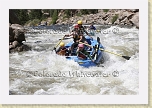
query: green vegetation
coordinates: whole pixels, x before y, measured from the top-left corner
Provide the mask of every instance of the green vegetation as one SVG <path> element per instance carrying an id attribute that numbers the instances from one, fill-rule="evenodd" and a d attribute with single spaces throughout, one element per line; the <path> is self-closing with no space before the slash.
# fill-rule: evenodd
<path id="1" fill-rule="evenodd" d="M 33 9 L 35 10 L 30 10 L 29 15 L 30 20 L 36 19 L 40 19 L 41 21 L 42 17 L 42 13 L 41 9 L 35 9 L 37 10 Z"/>
<path id="2" fill-rule="evenodd" d="M 111 20 L 112 24 L 118 19 L 118 14 L 117 14 L 111 18 L 113 19 Z"/>
<path id="3" fill-rule="evenodd" d="M 13 9 L 13 10 L 21 22 L 22 25 L 26 24 L 30 22 L 31 24 L 29 25 L 38 25 L 42 20 L 46 20 L 49 16 L 50 18 L 51 16 L 52 20 L 51 24 L 56 24 L 56 22 L 58 18 L 59 13 L 63 13 L 64 15 L 63 19 L 69 18 L 75 16 L 79 16 L 89 14 L 94 14 L 98 13 L 98 9 L 63 9 L 65 10 L 61 9 L 28 9 L 30 10 L 26 9 Z M 44 16 L 44 13 L 48 13 L 46 14 Z M 50 22 L 49 23 L 50 25 Z"/>
<path id="4" fill-rule="evenodd" d="M 110 9 L 103 9 L 103 11 L 107 13 L 109 10 Z"/>
<path id="5" fill-rule="evenodd" d="M 36 19 L 32 20 L 33 21 L 29 24 L 32 26 L 37 26 L 37 24 L 41 21 L 39 19 Z"/>
<path id="6" fill-rule="evenodd" d="M 65 17 L 68 18 L 72 15 L 71 14 L 70 10 L 66 9 L 65 12 Z"/>
<path id="7" fill-rule="evenodd" d="M 28 10 L 24 9 L 19 9 L 21 10 L 14 9 L 14 11 L 18 18 L 21 22 L 22 25 L 26 23 L 29 19 L 28 12 Z"/>
<path id="8" fill-rule="evenodd" d="M 56 24 L 56 20 L 58 19 L 58 11 L 56 10 L 54 10 L 52 17 L 52 24 Z"/>

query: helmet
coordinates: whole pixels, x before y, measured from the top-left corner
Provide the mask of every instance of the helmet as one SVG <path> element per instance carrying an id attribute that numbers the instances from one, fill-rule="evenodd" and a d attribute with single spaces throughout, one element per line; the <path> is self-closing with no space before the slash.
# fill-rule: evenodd
<path id="1" fill-rule="evenodd" d="M 80 20 L 79 19 L 78 24 L 82 24 L 82 21 Z"/>
<path id="2" fill-rule="evenodd" d="M 75 25 L 74 28 L 79 28 L 79 26 L 77 25 Z"/>
<path id="3" fill-rule="evenodd" d="M 83 48 L 85 46 L 82 44 L 80 44 L 77 46 Z"/>
<path id="4" fill-rule="evenodd" d="M 60 47 L 65 46 L 65 44 L 66 43 L 62 42 L 60 43 Z"/>

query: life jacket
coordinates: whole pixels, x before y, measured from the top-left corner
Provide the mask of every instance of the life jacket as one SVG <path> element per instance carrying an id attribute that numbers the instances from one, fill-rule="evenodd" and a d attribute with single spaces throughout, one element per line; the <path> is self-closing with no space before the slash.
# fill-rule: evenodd
<path id="1" fill-rule="evenodd" d="M 80 36 L 78 34 L 74 34 L 73 37 L 74 42 L 75 42 L 80 39 Z"/>
<path id="2" fill-rule="evenodd" d="M 62 50 L 60 51 L 56 54 L 64 56 L 66 53 L 67 52 L 63 50 L 62 52 Z"/>
<path id="3" fill-rule="evenodd" d="M 79 27 L 78 31 L 78 35 L 83 35 L 85 31 L 85 30 L 83 26 Z"/>
<path id="4" fill-rule="evenodd" d="M 85 29 L 83 26 L 79 27 L 77 31 L 75 29 L 74 32 L 75 30 L 74 41 L 75 42 L 80 39 L 80 36 L 82 36 L 82 38 L 81 42 L 85 42 L 86 40 L 86 38 L 84 36 Z"/>
<path id="5" fill-rule="evenodd" d="M 65 47 L 64 48 L 60 48 L 58 52 L 56 53 L 59 55 L 65 56 L 66 55 L 66 51 L 67 51 Z"/>

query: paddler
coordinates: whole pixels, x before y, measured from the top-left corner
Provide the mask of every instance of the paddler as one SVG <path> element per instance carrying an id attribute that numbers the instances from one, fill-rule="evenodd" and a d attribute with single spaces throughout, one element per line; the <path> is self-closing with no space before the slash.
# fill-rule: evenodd
<path id="1" fill-rule="evenodd" d="M 86 49 L 85 51 L 84 44 L 78 44 L 78 48 L 76 52 L 79 59 L 81 59 L 86 60 L 88 56 L 93 62 L 94 62 L 94 61 L 90 55 L 87 51 Z"/>
<path id="2" fill-rule="evenodd" d="M 62 42 L 61 41 L 60 46 L 57 50 L 56 52 L 58 55 L 67 56 L 69 55 L 69 51 L 68 50 L 65 46 L 65 44 L 66 43 Z"/>

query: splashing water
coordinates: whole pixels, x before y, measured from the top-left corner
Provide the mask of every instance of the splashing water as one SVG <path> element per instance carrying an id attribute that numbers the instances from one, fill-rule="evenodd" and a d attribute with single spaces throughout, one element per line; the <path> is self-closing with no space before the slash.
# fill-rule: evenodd
<path id="1" fill-rule="evenodd" d="M 23 43 L 32 46 L 32 50 L 30 51 L 17 53 L 13 53 L 9 55 L 9 81 L 10 83 L 9 88 L 10 94 L 25 95 L 69 95 L 113 95 L 138 95 L 139 89 L 139 44 L 138 29 L 134 28 L 125 28 L 114 26 L 110 26 L 112 27 L 102 29 L 100 33 L 96 33 L 93 38 L 100 37 L 101 43 L 105 49 L 115 53 L 131 57 L 129 61 L 119 56 L 114 55 L 106 52 L 104 52 L 104 56 L 105 62 L 101 66 L 97 67 L 93 67 L 85 68 L 80 66 L 75 62 L 71 60 L 67 60 L 66 58 L 62 56 L 56 55 L 54 51 L 52 51 L 53 47 L 57 44 L 59 38 L 62 38 L 63 34 L 52 34 L 48 33 L 42 34 L 26 34 L 26 38 L 27 42 Z M 62 40 L 66 43 L 72 41 L 72 38 L 67 40 Z M 112 31 L 117 29 L 117 33 Z"/>

